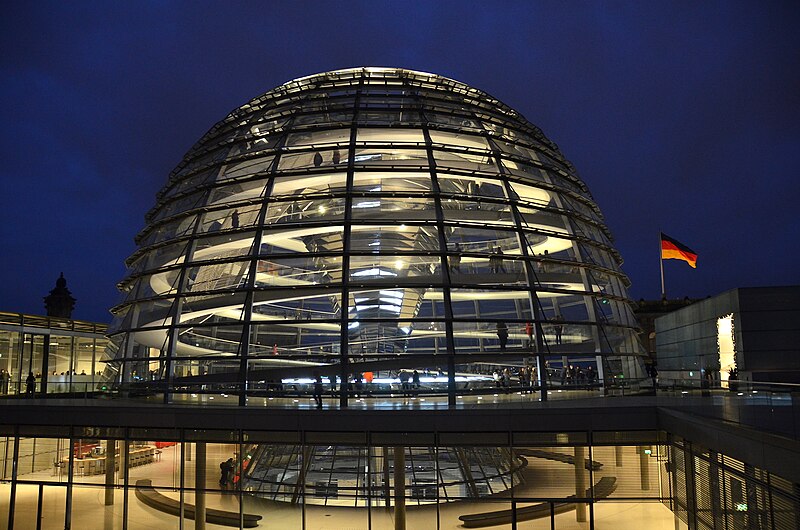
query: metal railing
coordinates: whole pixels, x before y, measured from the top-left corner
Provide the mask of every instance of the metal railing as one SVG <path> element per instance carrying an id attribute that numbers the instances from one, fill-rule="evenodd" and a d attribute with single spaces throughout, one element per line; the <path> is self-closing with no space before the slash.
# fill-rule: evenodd
<path id="1" fill-rule="evenodd" d="M 659 379 L 654 387 L 652 379 L 618 379 L 563 382 L 553 373 L 547 385 L 549 402 L 576 401 L 576 406 L 589 407 L 604 406 L 603 400 L 630 400 L 631 405 L 652 406 L 686 412 L 800 440 L 800 385 L 754 381 L 738 381 L 701 387 L 693 380 Z M 282 409 L 312 409 L 316 407 L 314 381 L 310 378 L 293 378 L 273 381 L 253 381 L 243 385 L 234 382 L 177 380 L 171 387 L 159 380 L 122 383 L 87 381 L 68 383 L 48 383 L 45 390 L 37 380 L 31 393 L 25 383 L 12 382 L 0 388 L 0 403 L 7 405 L 55 400 L 94 402 L 105 400 L 151 403 L 164 403 L 166 394 L 171 406 L 238 406 L 243 399 L 246 405 Z M 349 407 L 372 409 L 447 409 L 449 401 L 447 377 L 440 374 L 422 372 L 419 384 L 411 378 L 404 380 L 376 375 L 372 382 L 354 379 L 346 382 L 345 396 Z M 493 380 L 487 375 L 481 379 L 457 378 L 455 396 L 456 408 L 490 407 L 501 408 L 539 407 L 541 399 L 539 386 L 536 382 Z M 324 409 L 339 409 L 343 393 L 340 379 L 324 377 L 321 396 Z"/>

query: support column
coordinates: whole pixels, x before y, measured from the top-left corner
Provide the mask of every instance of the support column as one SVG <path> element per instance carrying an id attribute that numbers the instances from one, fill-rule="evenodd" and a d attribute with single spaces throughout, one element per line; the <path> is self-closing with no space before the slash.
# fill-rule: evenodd
<path id="1" fill-rule="evenodd" d="M 597 379 L 601 386 L 601 391 L 603 395 L 607 395 L 607 390 L 608 386 L 605 377 L 603 362 L 603 358 L 601 355 L 596 355 Z"/>
<path id="2" fill-rule="evenodd" d="M 388 509 L 391 505 L 390 471 L 389 458 L 389 447 L 382 447 L 383 479 L 383 495 L 385 506 Z"/>
<path id="3" fill-rule="evenodd" d="M 623 461 L 622 446 L 618 446 L 620 445 L 614 447 L 615 453 L 615 463 L 616 467 L 622 467 L 623 465 Z"/>
<path id="4" fill-rule="evenodd" d="M 204 489 L 206 485 L 206 442 L 196 442 L 195 475 L 195 530 L 205 530 L 206 526 L 206 498 Z"/>
<path id="5" fill-rule="evenodd" d="M 575 492 L 577 497 L 581 498 L 586 496 L 587 485 L 585 461 L 586 455 L 586 447 L 576 446 L 574 449 L 575 486 Z M 587 503 L 576 503 L 576 522 L 587 522 Z"/>
<path id="6" fill-rule="evenodd" d="M 405 454 L 404 447 L 400 446 L 395 446 L 394 452 L 394 530 L 406 530 L 405 484 Z"/>
<path id="7" fill-rule="evenodd" d="M 639 465 L 640 471 L 641 489 L 644 491 L 649 491 L 650 489 L 649 455 L 645 452 L 650 450 L 650 446 L 641 446 L 638 448 L 639 456 Z"/>
<path id="8" fill-rule="evenodd" d="M 105 497 L 104 504 L 107 506 L 114 505 L 116 458 L 116 441 L 110 439 L 106 441 L 105 460 Z"/>
<path id="9" fill-rule="evenodd" d="M 721 470 L 719 465 L 720 461 L 719 454 L 713 451 L 709 451 L 709 486 L 711 501 L 711 510 L 715 528 L 725 528 L 725 519 L 723 499 L 725 498 L 725 493 L 723 489 L 723 480 L 721 480 Z"/>

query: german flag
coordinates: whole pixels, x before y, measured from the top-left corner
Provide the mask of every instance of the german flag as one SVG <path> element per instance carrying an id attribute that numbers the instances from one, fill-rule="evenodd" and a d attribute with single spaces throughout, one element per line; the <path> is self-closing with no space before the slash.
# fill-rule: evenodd
<path id="1" fill-rule="evenodd" d="M 687 246 L 668 236 L 661 232 L 661 259 L 676 259 L 686 261 L 692 268 L 696 268 L 697 257 L 697 253 L 692 250 Z"/>

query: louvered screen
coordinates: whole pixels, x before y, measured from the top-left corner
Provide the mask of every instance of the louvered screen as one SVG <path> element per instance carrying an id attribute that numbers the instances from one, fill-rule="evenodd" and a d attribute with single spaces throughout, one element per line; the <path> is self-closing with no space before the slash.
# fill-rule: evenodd
<path id="1" fill-rule="evenodd" d="M 797 497 L 787 496 L 777 492 L 773 491 L 772 500 L 772 511 L 774 515 L 774 526 L 775 530 L 795 530 L 800 527 L 800 503 Z"/>
<path id="2" fill-rule="evenodd" d="M 695 496 L 697 521 L 699 526 L 705 526 L 713 529 L 714 525 L 714 494 L 712 491 L 711 466 L 709 462 L 703 459 L 698 456 L 694 456 L 695 476 Z"/>
<path id="3" fill-rule="evenodd" d="M 683 449 L 673 446 L 672 450 L 674 469 L 674 484 L 673 495 L 675 503 L 673 510 L 681 521 L 688 525 L 689 521 L 687 511 L 688 502 L 686 492 L 686 473 L 684 453 Z"/>

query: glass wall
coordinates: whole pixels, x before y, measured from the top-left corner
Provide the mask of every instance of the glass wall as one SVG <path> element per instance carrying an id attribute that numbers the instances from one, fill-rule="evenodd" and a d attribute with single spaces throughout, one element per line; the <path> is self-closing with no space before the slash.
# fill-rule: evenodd
<path id="1" fill-rule="evenodd" d="M 58 318 L 34 316 L 14 313 L 0 313 L 0 395 L 22 394 L 28 392 L 27 378 L 31 373 L 34 377 L 31 393 L 89 392 L 95 390 L 103 379 L 108 341 L 105 336 L 106 325 Z"/>
<path id="2" fill-rule="evenodd" d="M 597 205 L 569 162 L 536 127 L 491 96 L 452 80 L 417 72 L 371 68 L 326 73 L 286 84 L 234 111 L 191 149 L 170 177 L 137 240 L 141 247 L 128 259 L 129 274 L 121 283 L 125 301 L 114 309 L 112 375 L 117 386 L 138 393 L 164 393 L 163 400 L 190 400 L 209 393 L 232 404 L 260 403 L 268 388 L 310 392 L 316 378 L 336 388 L 342 405 L 360 398 L 364 384 L 390 399 L 403 398 L 406 379 L 418 393 L 441 394 L 451 406 L 461 394 L 515 386 L 543 388 L 539 384 L 597 386 L 643 378 L 638 340 L 619 258 Z"/>
<path id="3" fill-rule="evenodd" d="M 195 515 L 205 512 L 207 527 L 330 528 L 388 529 L 407 528 L 451 529 L 469 527 L 544 529 L 708 528 L 796 529 L 799 486 L 767 472 L 659 432 L 491 433 L 308 433 L 150 429 L 74 428 L 28 428 L 4 435 L 0 442 L 5 469 L 0 488 L 0 512 L 10 528 L 33 528 L 38 517 L 44 529 L 138 527 L 193 528 Z"/>

